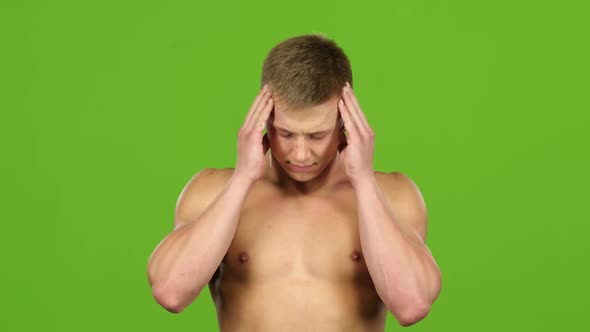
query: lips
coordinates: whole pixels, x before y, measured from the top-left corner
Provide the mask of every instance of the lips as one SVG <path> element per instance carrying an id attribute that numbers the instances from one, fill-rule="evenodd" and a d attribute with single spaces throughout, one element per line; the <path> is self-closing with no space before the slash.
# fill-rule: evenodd
<path id="1" fill-rule="evenodd" d="M 306 172 L 312 169 L 313 168 L 313 164 L 304 166 L 300 166 L 295 164 L 289 164 L 291 169 L 297 172 Z"/>

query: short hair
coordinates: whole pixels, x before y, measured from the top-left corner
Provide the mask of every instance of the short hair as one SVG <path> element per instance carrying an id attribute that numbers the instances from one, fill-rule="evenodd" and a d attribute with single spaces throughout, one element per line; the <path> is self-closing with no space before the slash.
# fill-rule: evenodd
<path id="1" fill-rule="evenodd" d="M 279 99 L 290 108 L 298 109 L 312 106 L 323 103 L 339 94 L 347 81 L 353 87 L 351 64 L 347 56 L 334 40 L 321 33 L 311 33 L 286 39 L 271 49 L 263 64 L 261 82 L 261 87 L 267 83 L 273 94 L 273 99 Z"/>

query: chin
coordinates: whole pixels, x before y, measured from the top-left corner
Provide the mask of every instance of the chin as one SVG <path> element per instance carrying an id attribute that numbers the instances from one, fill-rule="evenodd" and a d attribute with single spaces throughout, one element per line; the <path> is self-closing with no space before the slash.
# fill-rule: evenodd
<path id="1" fill-rule="evenodd" d="M 302 182 L 306 182 L 311 180 L 317 177 L 320 172 L 321 174 L 321 168 L 318 167 L 321 165 L 315 165 L 313 170 L 306 172 L 298 172 L 292 169 L 291 168 L 288 163 L 283 164 L 279 163 L 280 166 L 284 172 L 285 173 L 291 178 L 296 181 Z"/>
<path id="2" fill-rule="evenodd" d="M 287 170 L 286 172 L 292 179 L 297 181 L 300 182 L 306 182 L 312 180 L 317 177 L 317 173 L 315 172 L 308 172 L 304 173 L 291 171 L 292 170 Z"/>

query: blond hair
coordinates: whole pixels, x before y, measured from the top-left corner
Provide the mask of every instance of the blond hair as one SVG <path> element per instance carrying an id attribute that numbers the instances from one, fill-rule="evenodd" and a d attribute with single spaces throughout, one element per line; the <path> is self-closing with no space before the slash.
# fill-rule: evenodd
<path id="1" fill-rule="evenodd" d="M 335 96 L 340 95 L 342 87 L 348 82 L 353 86 L 351 65 L 347 56 L 335 41 L 320 33 L 312 33 L 286 39 L 271 49 L 264 62 L 262 70 L 261 87 L 267 84 L 273 93 L 273 99 L 283 101 L 289 109 L 294 109 L 304 108 L 325 102 Z"/>

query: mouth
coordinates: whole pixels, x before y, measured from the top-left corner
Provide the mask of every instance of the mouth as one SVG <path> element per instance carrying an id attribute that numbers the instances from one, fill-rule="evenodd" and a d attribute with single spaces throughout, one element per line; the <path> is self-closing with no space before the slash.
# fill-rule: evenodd
<path id="1" fill-rule="evenodd" d="M 311 170 L 313 168 L 314 164 L 308 165 L 301 165 L 289 164 L 289 167 L 293 170 L 297 172 L 307 172 Z"/>

